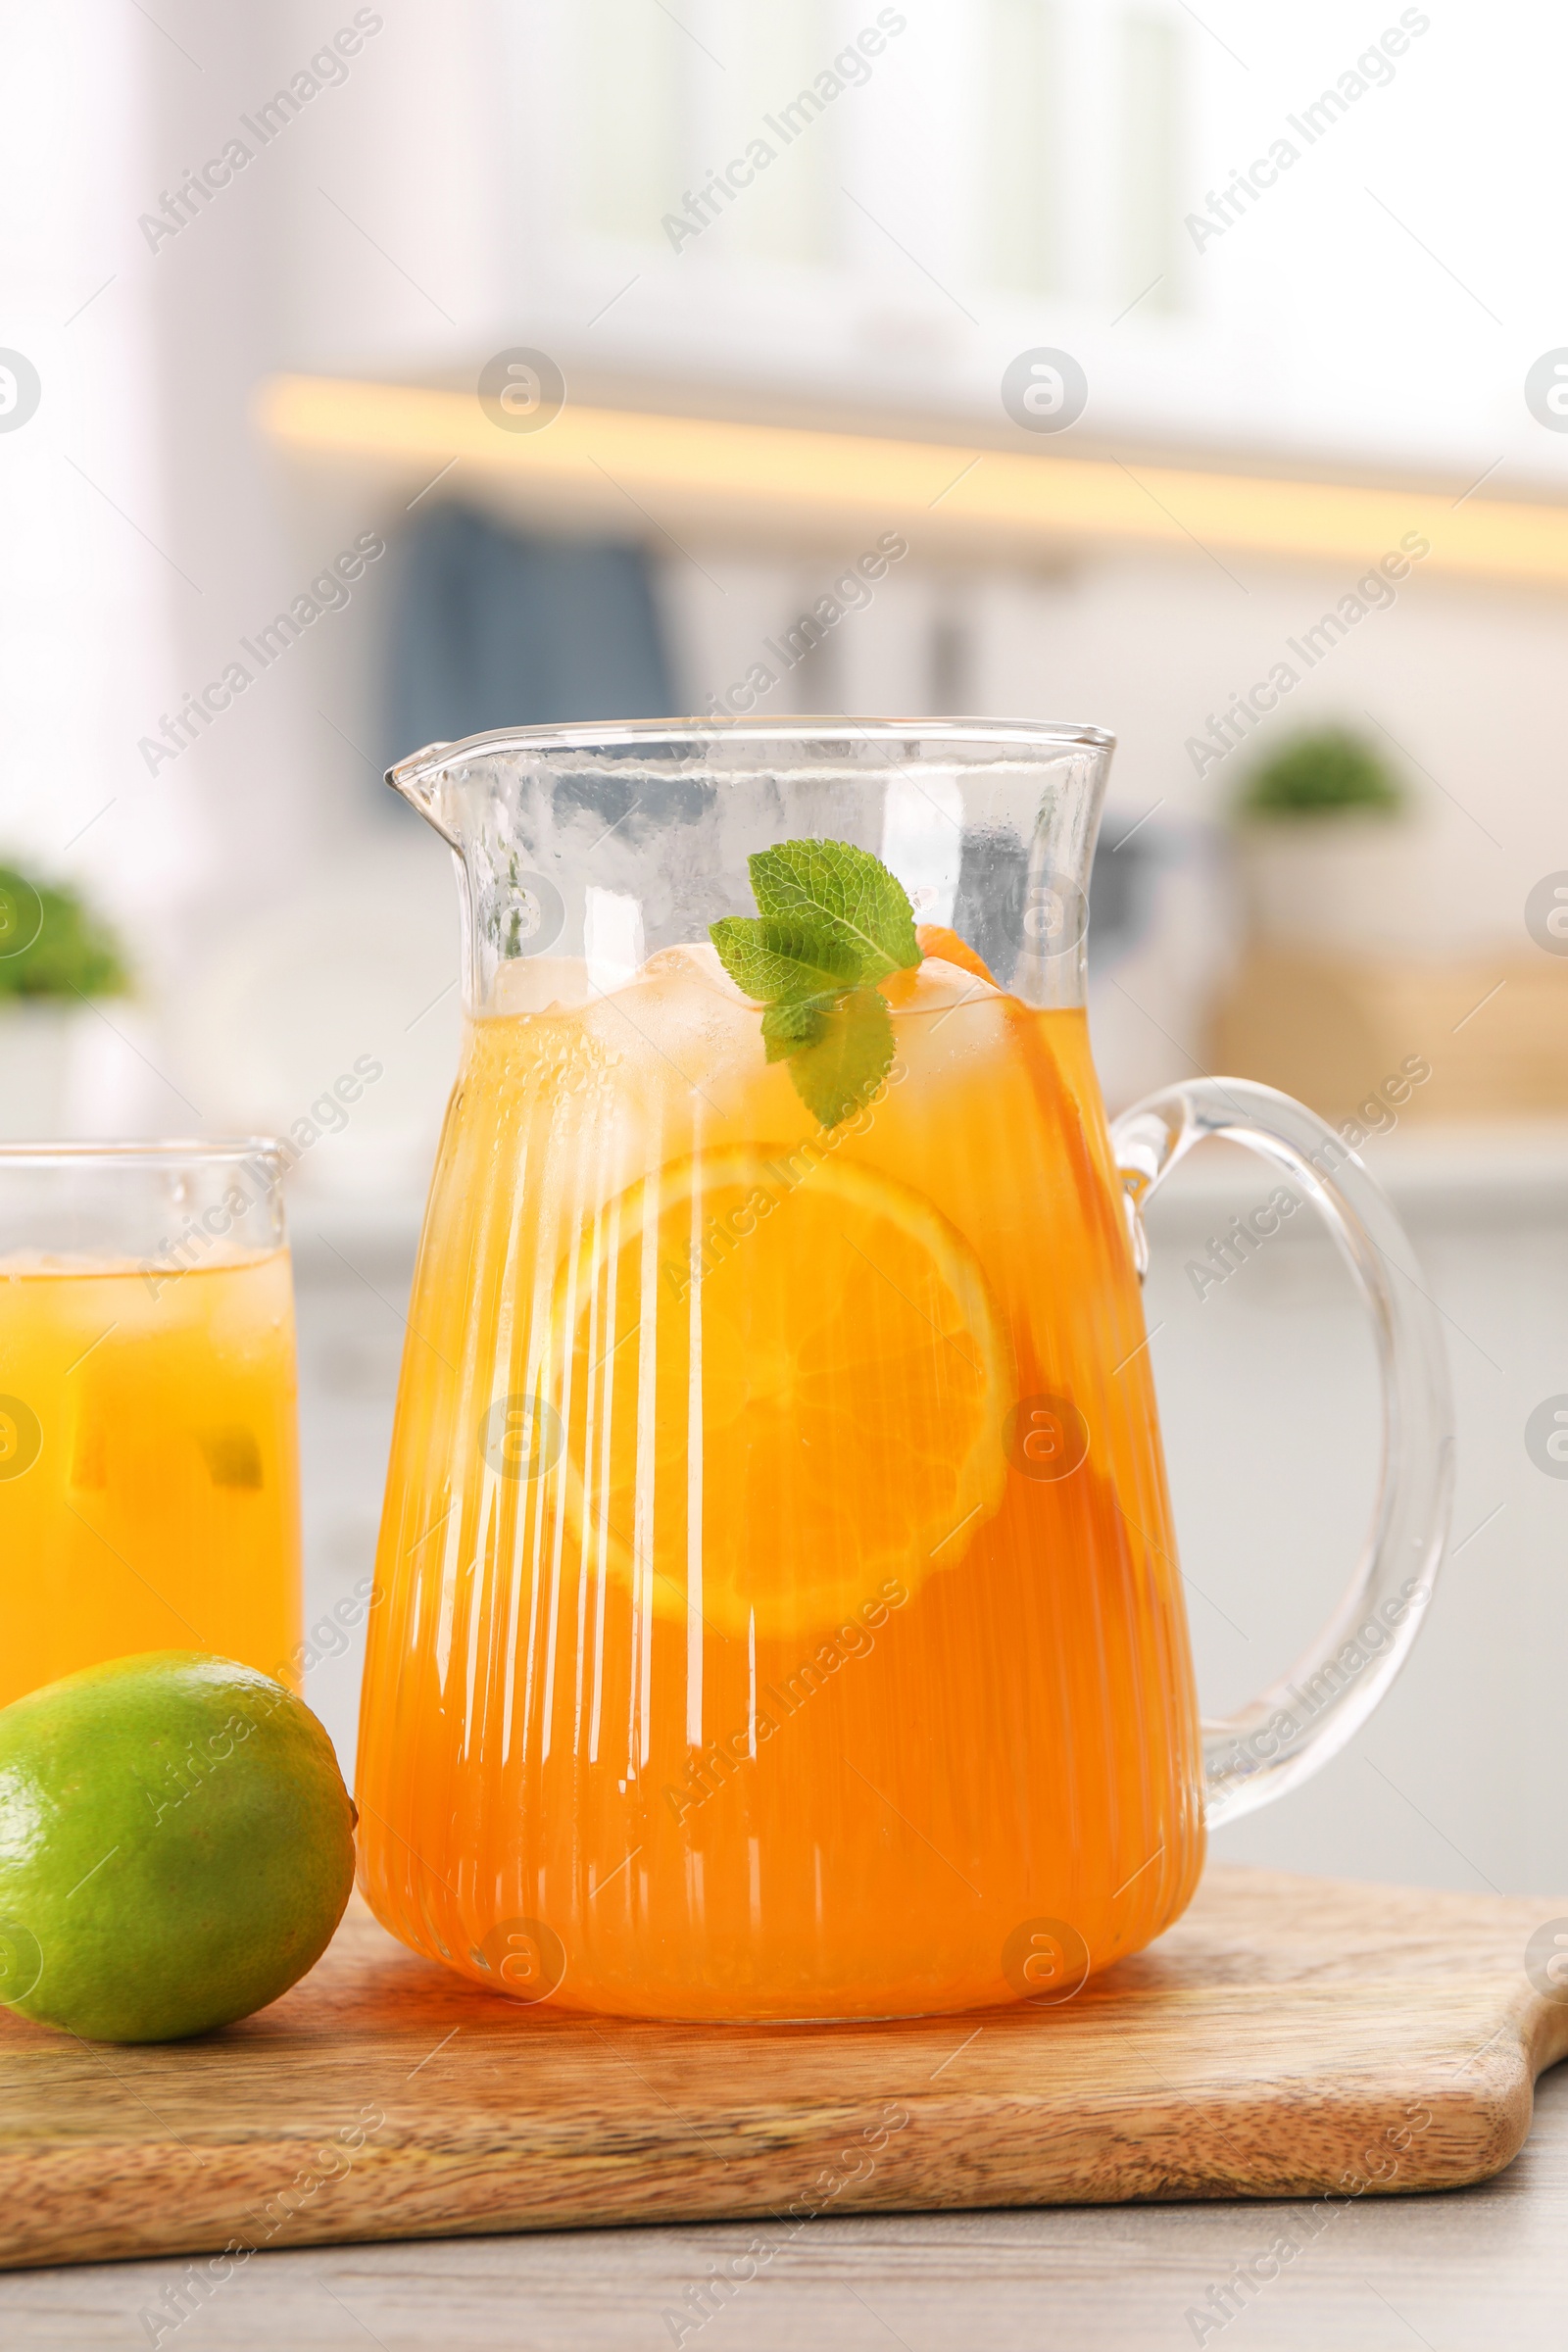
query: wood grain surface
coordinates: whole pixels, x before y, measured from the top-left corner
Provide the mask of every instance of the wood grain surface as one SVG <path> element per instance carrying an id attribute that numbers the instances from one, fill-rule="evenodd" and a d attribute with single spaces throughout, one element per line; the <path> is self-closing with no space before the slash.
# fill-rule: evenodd
<path id="1" fill-rule="evenodd" d="M 754 2219 L 772 2248 L 817 2218 L 859 2212 L 1214 2198 L 1357 2198 L 1476 2182 L 1507 2165 L 1528 2132 L 1536 2073 L 1568 2051 L 1568 2000 L 1537 1988 L 1525 1967 L 1528 1938 L 1568 1907 L 1214 1868 L 1178 1928 L 1063 2005 L 886 2026 L 717 2028 L 637 2025 L 514 2005 L 404 1952 L 357 1904 L 312 1977 L 259 2017 L 194 2043 L 134 2049 L 92 2046 L 0 2015 L 0 2266 L 229 2251 L 229 2270 L 263 2248 L 631 2222 Z"/>

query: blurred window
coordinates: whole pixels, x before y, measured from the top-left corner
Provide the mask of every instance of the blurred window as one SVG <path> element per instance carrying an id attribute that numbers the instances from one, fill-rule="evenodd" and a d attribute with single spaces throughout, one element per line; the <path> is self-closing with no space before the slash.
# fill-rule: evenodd
<path id="1" fill-rule="evenodd" d="M 1179 309 L 1182 295 L 1180 188 L 1183 98 L 1181 29 L 1170 16 L 1139 12 L 1126 16 L 1119 28 L 1120 165 L 1121 210 L 1116 298 L 1129 303 L 1144 295 L 1143 308 Z"/>
<path id="2" fill-rule="evenodd" d="M 775 160 L 759 171 L 730 217 L 717 224 L 728 250 L 756 258 L 807 265 L 827 263 L 834 257 L 837 122 L 816 120 L 811 85 L 835 54 L 833 13 L 826 0 L 797 0 L 788 8 L 758 8 L 735 24 L 722 94 L 722 129 L 713 161 L 721 167 L 760 135 L 775 151 Z M 779 129 L 768 127 L 768 117 L 792 133 L 787 146 Z"/>
<path id="3" fill-rule="evenodd" d="M 1075 298 L 1116 310 L 1139 299 L 1144 314 L 1179 310 L 1184 297 L 1183 169 L 1188 140 L 1187 23 L 1173 0 L 944 0 L 926 18 L 843 0 L 543 0 L 574 40 L 577 104 L 564 117 L 573 156 L 577 223 L 591 235 L 680 256 L 692 248 L 748 273 L 760 301 L 772 267 L 836 273 L 855 253 L 859 273 L 896 279 L 912 266 L 940 286 L 947 273 L 1034 303 Z M 862 55 L 856 43 L 868 29 L 881 46 Z M 876 31 L 880 20 L 903 17 L 902 31 Z"/>
<path id="4" fill-rule="evenodd" d="M 647 0 L 577 0 L 579 48 L 577 60 L 578 119 L 584 130 L 577 156 L 577 209 L 584 226 L 602 235 L 639 243 L 662 243 L 662 217 L 680 197 L 687 157 L 688 37 L 669 15 Z"/>
<path id="5" fill-rule="evenodd" d="M 1026 295 L 1054 294 L 1062 287 L 1063 175 L 1064 166 L 1060 23 L 1054 0 L 988 0 L 981 156 L 987 182 L 984 214 L 988 247 L 980 273 L 994 285 Z"/>

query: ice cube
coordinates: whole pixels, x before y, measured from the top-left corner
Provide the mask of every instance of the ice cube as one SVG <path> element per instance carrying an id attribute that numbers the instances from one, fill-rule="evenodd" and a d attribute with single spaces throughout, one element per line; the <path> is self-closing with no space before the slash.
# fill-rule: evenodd
<path id="1" fill-rule="evenodd" d="M 245 1424 L 226 1424 L 195 1432 L 214 1485 L 222 1488 L 259 1490 L 264 1482 L 261 1449 L 254 1432 Z"/>

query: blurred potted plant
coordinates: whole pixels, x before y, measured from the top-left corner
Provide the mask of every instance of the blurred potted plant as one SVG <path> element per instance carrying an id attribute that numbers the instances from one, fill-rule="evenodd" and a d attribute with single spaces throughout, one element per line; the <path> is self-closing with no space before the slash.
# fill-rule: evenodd
<path id="1" fill-rule="evenodd" d="M 1265 945 L 1342 954 L 1406 946 L 1412 900 L 1411 844 L 1403 790 L 1374 747 L 1348 731 L 1328 728 L 1299 736 L 1252 770 L 1234 811 L 1245 897 L 1251 929 Z"/>
<path id="2" fill-rule="evenodd" d="M 87 1017 L 92 1000 L 125 993 L 129 979 L 120 943 L 110 927 L 70 885 L 51 885 L 11 866 L 0 865 L 0 1130 L 8 1139 L 46 1138 L 66 1132 L 74 1034 Z"/>
<path id="3" fill-rule="evenodd" d="M 1301 736 L 1253 770 L 1232 811 L 1250 936 L 1215 1010 L 1212 1064 L 1294 1093 L 1335 1122 L 1352 1147 L 1398 1122 L 1568 1115 L 1568 963 L 1548 956 L 1526 954 L 1477 928 L 1462 858 L 1434 855 L 1435 828 L 1414 822 L 1403 790 L 1373 746 L 1342 729 Z"/>

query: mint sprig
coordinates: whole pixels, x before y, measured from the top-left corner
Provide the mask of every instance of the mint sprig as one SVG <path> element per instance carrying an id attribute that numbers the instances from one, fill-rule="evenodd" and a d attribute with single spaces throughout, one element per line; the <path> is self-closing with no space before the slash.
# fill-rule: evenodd
<path id="1" fill-rule="evenodd" d="M 759 916 L 723 918 L 710 926 L 710 937 L 726 971 L 744 993 L 762 1006 L 761 1030 L 767 1061 L 788 1060 L 797 1091 L 821 1127 L 831 1129 L 862 1105 L 887 1074 L 896 1051 L 889 1007 L 874 984 L 896 970 L 917 966 L 922 959 L 909 900 L 896 876 L 870 853 L 843 841 L 801 840 L 754 854 L 748 861 Z"/>
<path id="2" fill-rule="evenodd" d="M 751 857 L 748 862 L 760 917 L 799 920 L 812 937 L 826 939 L 859 959 L 860 978 L 867 983 L 921 961 L 910 902 L 895 875 L 872 854 L 840 840 L 788 842 Z"/>

